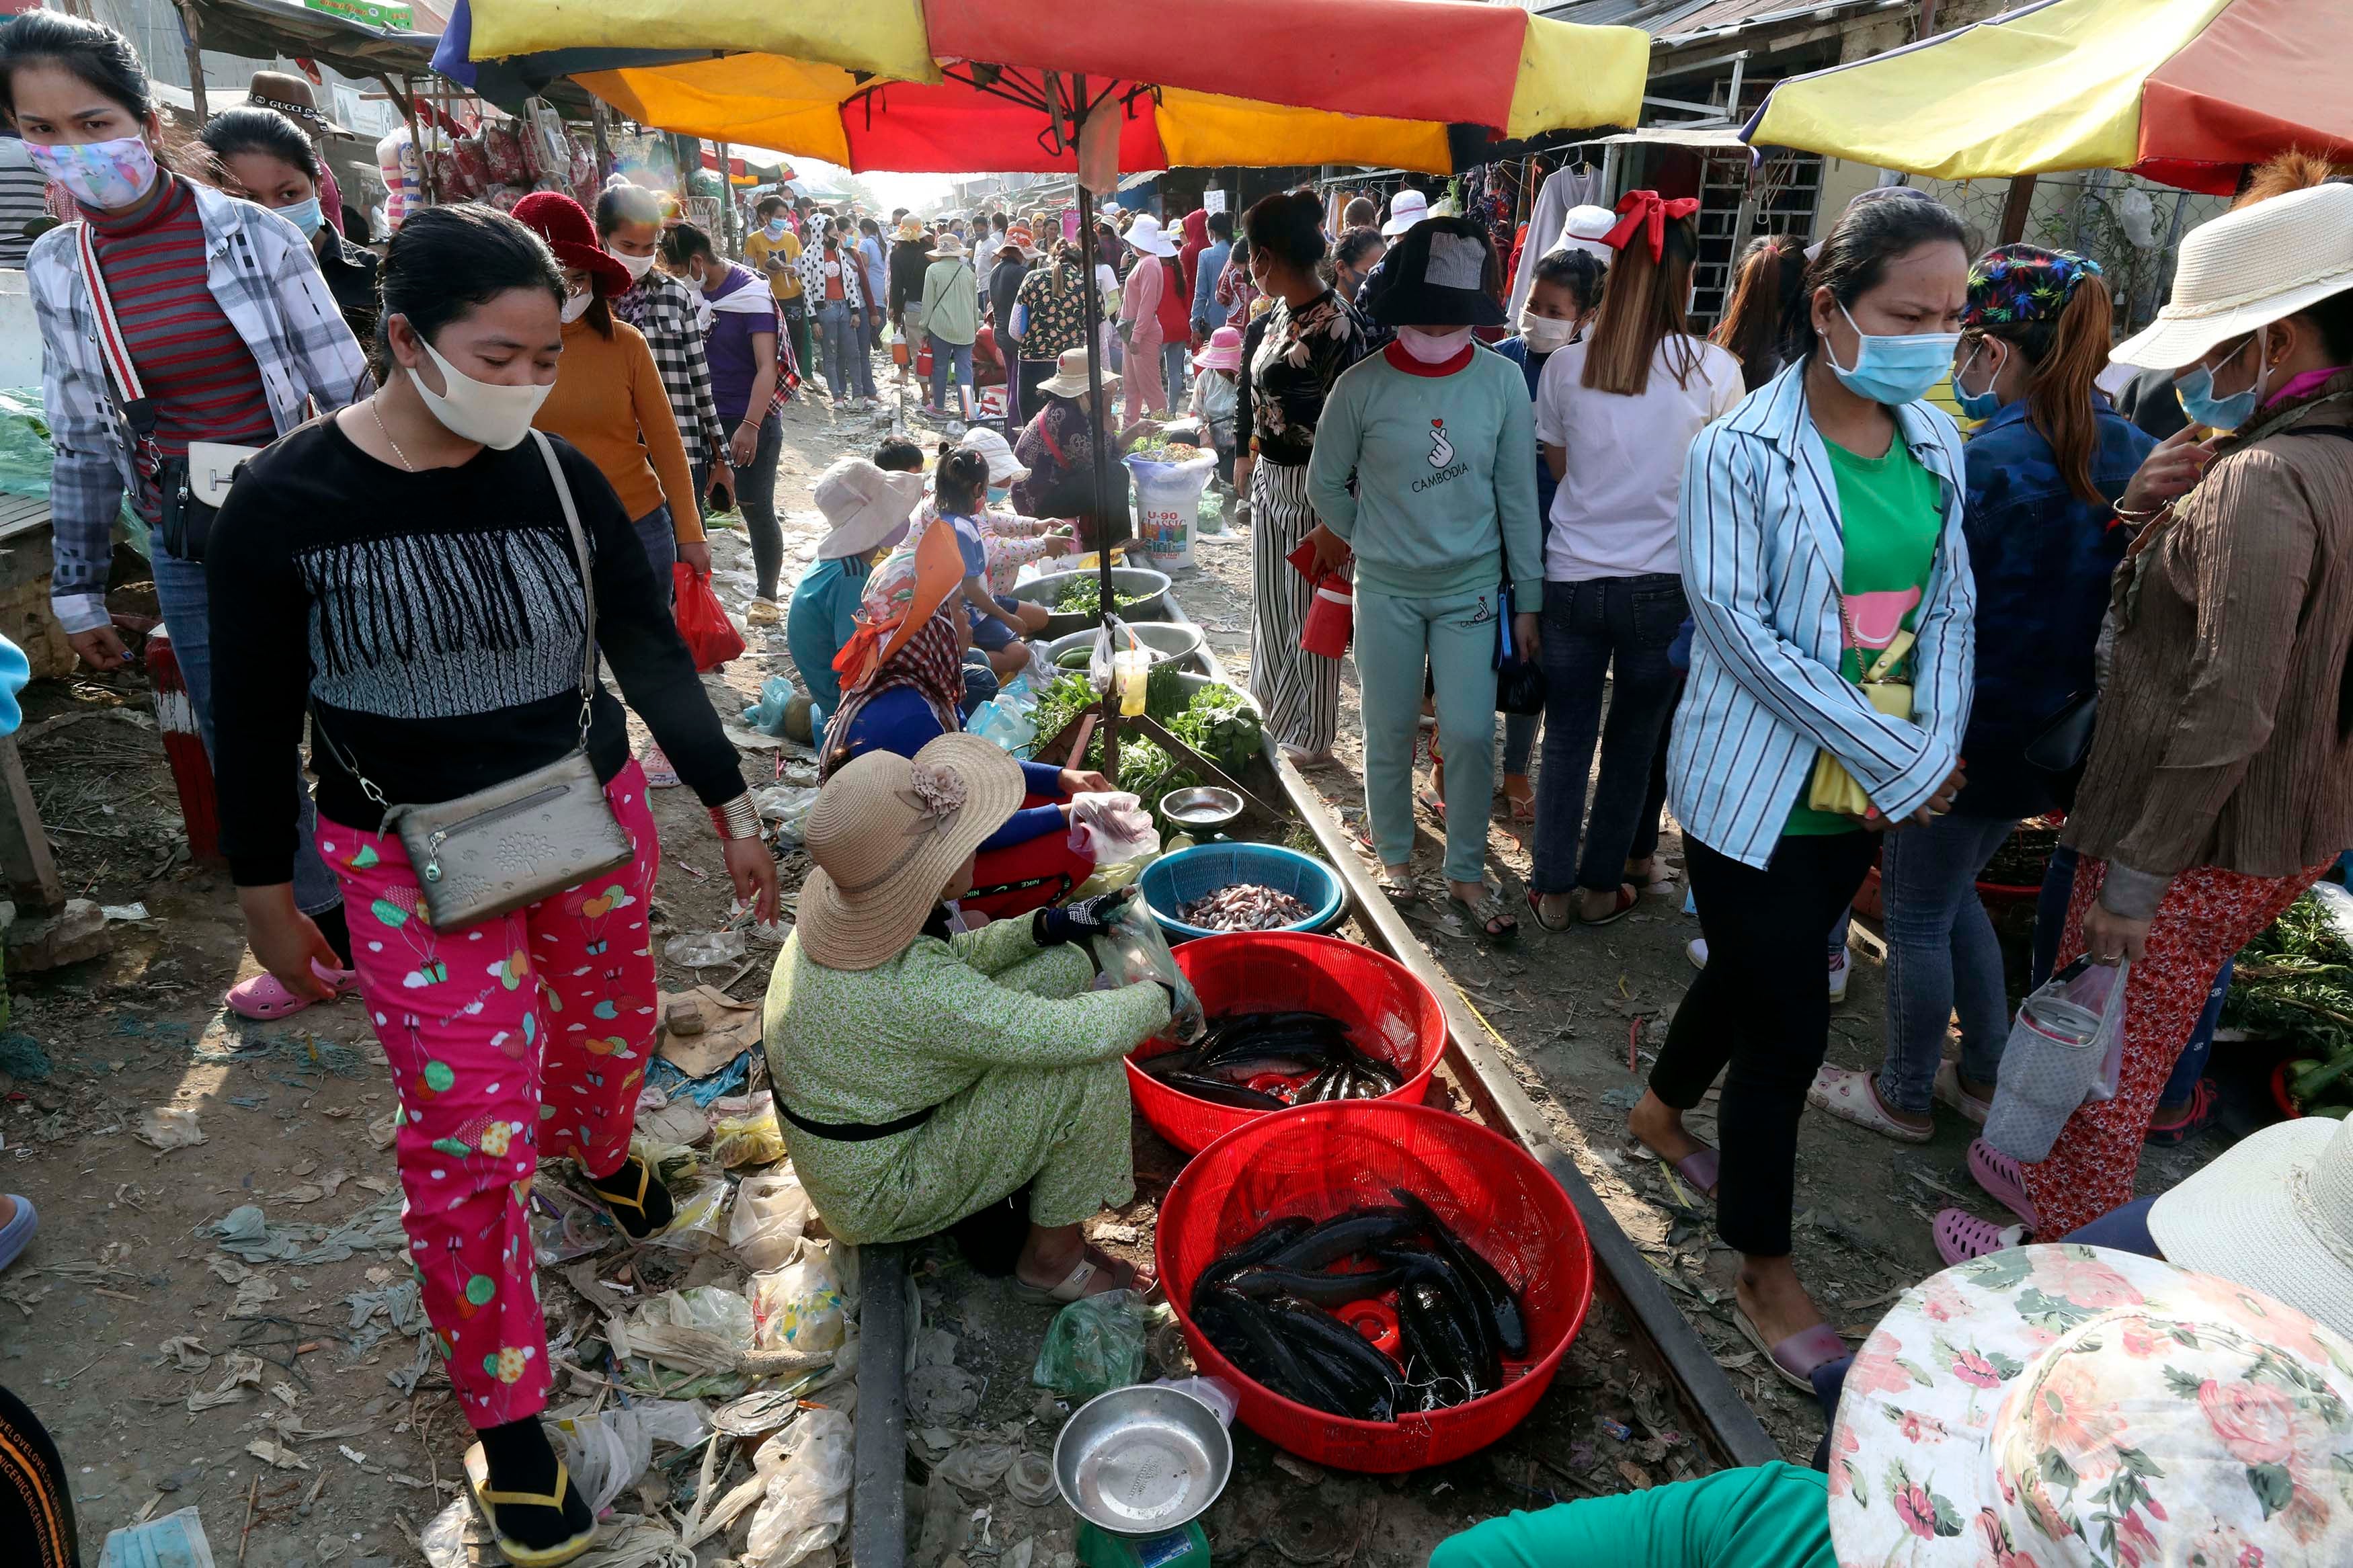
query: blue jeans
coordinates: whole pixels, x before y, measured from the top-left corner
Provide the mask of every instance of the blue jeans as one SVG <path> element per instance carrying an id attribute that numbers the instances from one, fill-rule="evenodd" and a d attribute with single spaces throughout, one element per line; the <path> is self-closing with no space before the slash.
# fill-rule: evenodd
<path id="1" fill-rule="evenodd" d="M 1504 743 L 1503 771 L 1506 775 L 1525 775 L 1534 754 L 1542 720 L 1542 714 L 1506 714 L 1504 719 Z"/>
<path id="2" fill-rule="evenodd" d="M 1614 893 L 1620 887 L 1649 791 L 1654 752 L 1681 679 L 1665 655 L 1687 610 L 1680 577 L 1670 573 L 1546 584 L 1540 655 L 1548 688 L 1531 886 L 1538 894 L 1563 894 L 1574 887 Z M 1602 755 L 1588 822 L 1586 816 L 1587 785 L 1598 738 Z M 1605 678 L 1609 687 L 1606 727 L 1603 716 Z"/>
<path id="3" fill-rule="evenodd" d="M 974 386 L 973 345 L 951 343 L 935 333 L 927 333 L 932 356 L 931 397 L 934 407 L 947 409 L 945 386 L 952 367 L 955 384 L 969 393 Z M 962 417 L 962 409 L 950 410 Z"/>
<path id="4" fill-rule="evenodd" d="M 759 597 L 774 601 L 777 595 L 783 556 L 783 542 L 775 506 L 776 480 L 782 443 L 781 418 L 770 412 L 763 420 L 751 464 L 735 470 L 736 502 L 753 551 Z"/>
<path id="5" fill-rule="evenodd" d="M 858 346 L 853 365 L 853 371 L 859 395 L 865 397 L 876 397 L 877 390 L 873 376 L 872 357 L 879 349 L 881 327 L 870 311 L 853 312 L 853 324 L 856 331 Z"/>
<path id="6" fill-rule="evenodd" d="M 169 555 L 157 545 L 152 559 L 158 601 L 208 755 L 215 750 L 206 568 Z M 292 886 L 297 909 L 307 915 L 317 915 L 339 906 L 343 901 L 339 885 L 318 854 L 315 842 L 316 807 L 298 765 L 295 782 L 298 803 L 297 843 L 292 869 Z"/>
<path id="7" fill-rule="evenodd" d="M 1877 1091 L 1887 1105 L 1915 1115 L 1929 1113 L 1947 1021 L 1958 1011 L 1962 1038 L 1961 1073 L 1971 1080 L 1989 1084 L 1996 1077 L 2010 1023 L 2000 944 L 1973 883 L 2015 826 L 2014 820 L 1952 813 L 1884 836 L 1881 856 L 1887 952 L 1885 1055 Z"/>
<path id="8" fill-rule="evenodd" d="M 2069 1243 L 2134 1253 L 2151 1258 L 2161 1258 L 2161 1253 L 2148 1228 L 2147 1216 L 2159 1194 L 2145 1196 L 2113 1210 L 2061 1238 Z"/>
<path id="9" fill-rule="evenodd" d="M 1174 411 L 1181 409 L 1186 384 L 1186 374 L 1189 359 L 1189 342 L 1183 341 L 1173 341 L 1163 343 L 1163 360 L 1164 384 L 1170 409 Z"/>
<path id="10" fill-rule="evenodd" d="M 2065 925 L 2078 855 L 2074 849 L 2063 844 L 2053 847 L 2037 899 L 2032 937 L 2029 983 L 2031 988 L 2039 988 L 2050 979 Z"/>
<path id="11" fill-rule="evenodd" d="M 666 603 L 674 604 L 674 565 L 677 559 L 676 541 L 671 511 L 665 502 L 633 522 L 632 527 L 647 553 L 658 587 Z"/>
<path id="12" fill-rule="evenodd" d="M 843 403 L 853 395 L 855 377 L 854 363 L 860 360 L 860 330 L 845 300 L 825 301 L 817 307 L 814 321 L 822 335 L 821 350 L 824 379 L 833 402 Z"/>

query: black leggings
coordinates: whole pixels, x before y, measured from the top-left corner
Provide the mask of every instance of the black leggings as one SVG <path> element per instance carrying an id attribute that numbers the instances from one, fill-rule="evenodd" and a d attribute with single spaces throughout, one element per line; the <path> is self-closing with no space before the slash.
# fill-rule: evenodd
<path id="1" fill-rule="evenodd" d="M 1649 1082 L 1666 1104 L 1686 1110 L 1698 1105 L 1720 1070 L 1725 1074 L 1719 1121 L 1723 1143 L 1717 1222 L 1724 1241 L 1744 1254 L 1775 1258 L 1788 1255 L 1797 1132 L 1809 1086 L 1825 1056 L 1829 1010 L 1822 939 L 1862 886 L 1878 844 L 1877 835 L 1859 831 L 1829 836 L 1781 837 L 1766 869 L 1749 868 L 1685 836 L 1688 872 L 1708 947 L 1708 965 L 1684 995 Z"/>

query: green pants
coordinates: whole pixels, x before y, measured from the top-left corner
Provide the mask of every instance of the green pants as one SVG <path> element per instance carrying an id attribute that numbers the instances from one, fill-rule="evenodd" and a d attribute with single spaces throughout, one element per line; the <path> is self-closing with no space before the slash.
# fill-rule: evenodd
<path id="1" fill-rule="evenodd" d="M 1355 597 L 1355 654 L 1361 685 L 1366 806 L 1376 847 L 1385 866 L 1408 863 L 1414 841 L 1413 766 L 1425 666 L 1434 679 L 1438 734 L 1446 766 L 1447 846 L 1444 875 L 1452 881 L 1482 880 L 1493 773 L 1495 673 L 1499 595 L 1495 590 L 1432 599 L 1392 597 L 1358 584 Z"/>

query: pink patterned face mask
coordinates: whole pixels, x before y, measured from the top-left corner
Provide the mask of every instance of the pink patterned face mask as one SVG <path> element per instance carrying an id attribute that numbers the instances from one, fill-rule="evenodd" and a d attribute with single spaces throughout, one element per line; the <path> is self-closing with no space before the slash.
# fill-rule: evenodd
<path id="1" fill-rule="evenodd" d="M 35 168 L 47 179 L 64 187 L 79 203 L 94 209 L 108 210 L 129 206 L 151 192 L 157 177 L 157 166 L 152 151 L 141 137 L 128 137 L 87 143 L 42 144 L 27 142 L 25 148 Z"/>

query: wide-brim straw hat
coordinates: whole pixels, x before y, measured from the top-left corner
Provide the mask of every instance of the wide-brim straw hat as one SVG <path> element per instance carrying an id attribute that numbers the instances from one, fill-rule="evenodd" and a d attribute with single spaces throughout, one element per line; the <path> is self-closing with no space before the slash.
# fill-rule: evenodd
<path id="1" fill-rule="evenodd" d="M 805 846 L 816 864 L 798 898 L 797 936 L 806 955 L 828 968 L 856 972 L 874 969 L 901 953 L 914 939 L 956 869 L 1021 805 L 1026 786 L 1019 764 L 994 743 L 978 736 L 950 733 L 928 742 L 912 759 L 880 750 L 863 753 L 833 774 L 822 787 L 804 826 Z"/>
<path id="2" fill-rule="evenodd" d="M 2159 1197 L 2147 1216 L 2150 1232 L 2168 1259 L 2263 1289 L 2353 1339 L 2353 1122 L 2321 1116 L 2281 1122 L 2254 1132 Z"/>
<path id="3" fill-rule="evenodd" d="M 920 472 L 884 471 L 866 458 L 853 457 L 837 460 L 818 479 L 812 489 L 812 499 L 831 530 L 817 549 L 816 560 L 830 560 L 865 554 L 877 547 L 895 529 L 902 529 L 923 500 L 925 480 Z"/>
<path id="4" fill-rule="evenodd" d="M 925 235 L 924 226 L 921 220 L 912 216 L 902 220 L 893 231 L 894 238 L 901 240 L 922 240 Z"/>
<path id="5" fill-rule="evenodd" d="M 1089 392 L 1088 371 L 1089 350 L 1082 345 L 1063 351 L 1058 359 L 1056 374 L 1039 384 L 1039 390 L 1052 395 L 1072 398 Z M 1100 379 L 1106 398 L 1114 394 L 1120 386 L 1122 378 L 1115 373 L 1105 372 Z"/>
<path id="6" fill-rule="evenodd" d="M 2170 299 L 2149 327 L 2111 350 L 2110 360 L 2149 369 L 2177 370 L 2199 359 L 2220 343 L 2288 317 L 2330 296 L 2353 289 L 2353 186 L 2327 184 L 2294 191 L 2219 216 L 2191 231 L 2181 242 Z"/>
<path id="7" fill-rule="evenodd" d="M 2120 1568 L 2124 1563 L 2340 1564 L 2353 1560 L 2353 1512 L 2341 1486 L 2353 1468 L 2353 1343 L 2300 1310 L 2242 1284 L 2136 1254 L 2062 1244 L 2002 1249 L 1946 1270 L 1905 1291 L 1868 1338 L 1847 1372 L 1829 1444 L 1828 1516 L 1837 1562 L 1923 1568 L 1981 1568 L 2030 1562 L 2042 1568 Z"/>
<path id="8" fill-rule="evenodd" d="M 926 254 L 933 259 L 965 259 L 966 251 L 964 240 L 951 232 L 943 232 L 936 240 L 934 247 Z"/>

